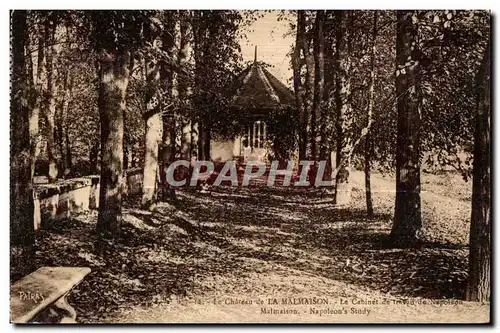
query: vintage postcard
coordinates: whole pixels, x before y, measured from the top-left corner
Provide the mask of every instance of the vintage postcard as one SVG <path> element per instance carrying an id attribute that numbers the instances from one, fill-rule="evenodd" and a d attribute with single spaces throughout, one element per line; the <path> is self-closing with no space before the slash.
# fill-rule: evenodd
<path id="1" fill-rule="evenodd" d="M 490 306 L 491 276 L 491 16 L 490 10 L 10 10 L 10 323 L 352 323 L 491 323 Z"/>

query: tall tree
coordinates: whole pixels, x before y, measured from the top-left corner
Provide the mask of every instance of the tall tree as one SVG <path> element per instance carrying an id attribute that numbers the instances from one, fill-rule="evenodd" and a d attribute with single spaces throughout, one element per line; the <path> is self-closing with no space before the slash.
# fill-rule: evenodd
<path id="1" fill-rule="evenodd" d="M 166 173 L 169 166 L 175 159 L 176 149 L 176 129 L 174 101 L 174 70 L 171 64 L 174 60 L 175 54 L 175 40 L 176 14 L 172 11 L 167 11 L 163 13 L 164 24 L 164 28 L 161 35 L 162 45 L 161 47 L 163 52 L 171 62 L 161 61 L 159 71 L 160 79 L 159 88 L 162 92 L 161 105 L 161 109 L 163 120 L 163 127 L 161 155 L 161 162 L 162 166 L 160 172 L 160 181 L 162 188 L 162 195 L 163 199 L 175 197 L 175 189 L 169 186 L 166 180 Z"/>
<path id="2" fill-rule="evenodd" d="M 58 94 L 58 85 L 56 84 L 57 76 L 56 62 L 57 58 L 56 34 L 57 26 L 58 26 L 56 14 L 52 11 L 47 17 L 45 21 L 45 33 L 46 55 L 46 73 L 47 77 L 45 90 L 44 93 L 44 100 L 43 113 L 45 120 L 45 136 L 47 143 L 47 154 L 49 167 L 48 174 L 48 178 L 49 182 L 56 182 L 58 175 L 58 169 L 55 134 L 56 128 L 55 124 L 56 106 L 56 101 Z"/>
<path id="3" fill-rule="evenodd" d="M 314 62 L 315 66 L 314 97 L 313 110 L 311 116 L 311 158 L 315 161 L 318 157 L 318 151 L 317 147 L 321 140 L 321 135 L 325 133 L 321 128 L 321 115 L 324 115 L 323 109 L 324 107 L 323 103 L 325 79 L 324 70 L 325 65 L 324 62 L 324 48 L 325 40 L 323 30 L 325 15 L 324 10 L 319 10 L 316 12 L 314 46 Z M 320 120 L 319 126 L 321 130 L 317 131 L 317 120 Z"/>
<path id="4" fill-rule="evenodd" d="M 293 79 L 296 105 L 299 118 L 299 142 L 298 146 L 299 150 L 299 160 L 306 160 L 307 136 L 307 120 L 308 120 L 304 105 L 305 90 L 302 81 L 301 74 L 303 66 L 303 62 L 301 56 L 302 40 L 305 33 L 305 20 L 303 11 L 298 11 L 297 16 L 297 27 L 295 44 L 292 57 Z"/>
<path id="5" fill-rule="evenodd" d="M 145 98 L 146 110 L 143 115 L 145 122 L 146 129 L 145 138 L 145 153 L 143 175 L 142 206 L 147 209 L 155 200 L 157 185 L 159 144 L 162 140 L 163 126 L 163 122 L 161 110 L 162 103 L 161 94 L 159 87 L 160 72 L 159 70 L 161 62 L 150 56 L 146 56 L 144 60 L 144 69 L 146 76 L 146 91 Z M 145 25 L 145 38 L 149 40 L 153 40 L 153 45 L 156 45 L 155 40 L 157 36 L 152 36 L 150 26 Z"/>
<path id="6" fill-rule="evenodd" d="M 192 92 L 193 100 L 193 111 L 198 123 L 198 157 L 202 160 L 211 160 L 211 138 L 225 135 L 234 135 L 232 120 L 235 112 L 230 112 L 232 100 L 228 93 L 228 84 L 234 80 L 234 76 L 241 68 L 241 51 L 238 39 L 240 30 L 238 29 L 243 19 L 245 12 L 233 10 L 225 11 L 195 11 L 192 20 L 192 25 L 194 40 L 193 46 L 194 50 L 194 84 Z M 224 52 L 220 52 L 223 44 Z"/>
<path id="7" fill-rule="evenodd" d="M 28 258 L 31 248 L 34 243 L 34 227 L 33 214 L 34 210 L 33 197 L 32 171 L 29 128 L 30 112 L 28 103 L 29 93 L 28 73 L 26 65 L 27 53 L 25 49 L 27 41 L 27 12 L 20 10 L 11 11 L 11 36 L 12 58 L 11 114 L 10 133 L 11 140 L 10 149 L 10 201 L 11 245 L 21 245 L 24 249 L 24 264 L 29 265 Z"/>
<path id="8" fill-rule="evenodd" d="M 43 98 L 44 84 L 46 78 L 45 71 L 45 41 L 44 24 L 39 24 L 41 23 L 35 20 L 34 24 L 37 28 L 37 32 L 34 37 L 37 41 L 37 62 L 35 79 L 33 93 L 32 106 L 31 108 L 29 125 L 30 129 L 31 155 L 31 159 L 32 167 L 31 165 L 32 176 L 34 176 L 36 162 L 40 149 L 40 130 L 39 121 L 41 109 L 44 102 L 42 99 Z M 32 61 L 32 57 L 28 57 L 28 61 Z M 35 19 L 39 15 L 32 15 Z M 34 66 L 30 66 L 32 70 Z"/>
<path id="9" fill-rule="evenodd" d="M 370 58 L 370 82 L 369 91 L 368 114 L 368 129 L 370 129 L 373 119 L 374 100 L 375 82 L 376 77 L 375 72 L 375 57 L 376 49 L 377 27 L 377 23 L 378 11 L 374 11 L 373 18 L 372 40 Z M 367 210 L 367 215 L 370 219 L 373 215 L 373 204 L 371 192 L 371 156 L 373 148 L 373 139 L 371 133 L 367 133 L 365 137 L 365 159 L 364 163 L 365 183 L 366 202 Z"/>
<path id="10" fill-rule="evenodd" d="M 396 171 L 396 192 L 395 215 L 391 233 L 394 243 L 404 246 L 410 246 L 417 239 L 417 232 L 422 226 L 420 188 L 421 184 L 420 177 L 420 138 L 421 104 L 419 57 L 419 47 L 417 38 L 418 30 L 418 16 L 416 11 L 397 11 L 396 65 L 396 88 L 398 117 L 397 128 Z"/>
<path id="11" fill-rule="evenodd" d="M 490 67 L 490 43 L 488 43 L 484 56 L 481 68 L 476 78 L 477 94 L 477 105 L 474 144 L 473 181 L 472 207 L 469 252 L 469 275 L 466 296 L 467 301 L 490 301 L 491 279 L 491 185 L 491 127 L 490 123 L 491 111 L 490 94 L 491 90 Z"/>
<path id="12" fill-rule="evenodd" d="M 211 100 L 210 87 L 209 88 L 210 80 L 209 78 L 210 62 L 216 58 L 210 58 L 213 54 L 212 45 L 212 41 L 216 40 L 216 32 L 219 28 L 216 23 L 219 13 L 204 11 L 196 12 L 194 19 L 195 25 L 195 85 L 196 94 L 195 102 L 198 115 L 198 130 L 199 134 L 198 143 L 198 158 L 201 160 L 210 160 L 211 156 L 211 132 L 212 126 L 211 107 L 213 104 Z"/>
<path id="13" fill-rule="evenodd" d="M 104 234 L 116 235 L 120 233 L 122 220 L 121 215 L 123 170 L 123 152 L 124 114 L 126 107 L 126 92 L 129 80 L 130 64 L 131 60 L 129 39 L 131 36 L 121 34 L 130 31 L 138 30 L 132 17 L 122 12 L 105 12 L 97 11 L 92 13 L 96 51 L 98 58 L 98 107 L 100 116 L 101 134 L 101 164 L 99 210 L 97 229 Z M 126 25 L 130 30 L 120 29 L 122 25 Z"/>
<path id="14" fill-rule="evenodd" d="M 172 67 L 163 61 L 160 70 L 160 79 L 163 85 L 165 102 L 164 108 L 163 135 L 163 144 L 170 147 L 173 155 L 175 155 L 176 146 L 175 143 L 175 108 L 169 106 L 167 110 L 166 106 L 172 104 L 174 97 L 174 71 Z M 165 21 L 164 28 L 162 35 L 162 47 L 167 57 L 173 60 L 175 56 L 176 30 L 176 14 L 172 11 L 166 11 L 164 17 Z"/>
<path id="15" fill-rule="evenodd" d="M 349 182 L 350 162 L 351 151 L 353 150 L 353 142 L 349 136 L 349 131 L 352 120 L 351 93 L 351 84 L 350 80 L 351 70 L 351 46 L 350 25 L 352 18 L 352 12 L 340 10 L 336 12 L 336 21 L 337 27 L 336 31 L 335 76 L 336 131 L 336 166 L 335 183 L 334 202 L 339 205 L 348 204 L 351 198 L 351 187 Z"/>
<path id="16" fill-rule="evenodd" d="M 334 123 L 332 120 L 334 115 L 331 114 L 334 109 L 334 86 L 335 81 L 334 60 L 334 54 L 335 36 L 334 29 L 336 28 L 334 22 L 334 15 L 333 11 L 328 11 L 324 14 L 323 35 L 324 43 L 323 48 L 324 50 L 323 55 L 323 77 L 324 83 L 322 105 L 320 113 L 319 130 L 320 139 L 319 152 L 319 160 L 327 160 L 327 166 L 325 170 L 325 176 L 329 180 L 331 179 L 332 167 L 331 140 L 333 132 L 332 124 Z M 319 64 L 319 59 L 316 63 Z"/>
<path id="17" fill-rule="evenodd" d="M 305 155 L 309 150 L 309 159 L 314 160 L 316 159 L 316 128 L 317 116 L 316 112 L 313 108 L 315 97 L 315 58 L 311 46 L 314 34 L 312 34 L 308 31 L 305 31 L 307 23 L 305 11 L 299 11 L 299 15 L 300 23 L 304 29 L 300 35 L 300 42 L 305 61 L 306 68 L 305 79 L 304 110 L 304 115 L 307 120 L 304 130 L 306 132 L 305 141 Z"/>
<path id="18" fill-rule="evenodd" d="M 179 13 L 180 37 L 178 60 L 179 69 L 178 76 L 178 87 L 179 109 L 179 114 L 182 115 L 181 120 L 181 131 L 180 135 L 181 153 L 182 158 L 188 160 L 191 158 L 191 154 L 194 148 L 192 140 L 193 122 L 192 110 L 190 101 L 192 89 L 191 88 L 189 56 L 191 31 L 190 18 L 190 11 L 182 11 Z"/>
<path id="19" fill-rule="evenodd" d="M 59 52 L 57 64 L 59 68 L 60 78 L 58 88 L 59 93 L 55 119 L 55 135 L 59 152 L 59 165 L 58 170 L 66 176 L 69 174 L 72 167 L 71 145 L 69 137 L 69 125 L 67 121 L 67 118 L 72 95 L 74 76 L 70 74 L 71 68 L 72 45 L 70 31 L 68 24 L 66 22 L 65 29 L 65 36 L 67 44 L 67 47 Z"/>

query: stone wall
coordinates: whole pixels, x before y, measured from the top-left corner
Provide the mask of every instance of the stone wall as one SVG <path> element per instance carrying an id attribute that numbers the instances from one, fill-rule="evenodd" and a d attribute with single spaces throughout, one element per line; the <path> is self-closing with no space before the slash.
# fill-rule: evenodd
<path id="1" fill-rule="evenodd" d="M 91 209 L 98 209 L 99 205 L 99 176 L 94 175 L 77 178 L 63 180 L 53 184 L 40 184 L 34 186 L 34 220 L 35 230 L 48 226 L 51 222 L 67 218 L 72 215 L 87 211 Z M 127 169 L 125 173 L 124 194 L 139 194 L 142 190 L 142 179 L 143 177 L 141 168 Z"/>

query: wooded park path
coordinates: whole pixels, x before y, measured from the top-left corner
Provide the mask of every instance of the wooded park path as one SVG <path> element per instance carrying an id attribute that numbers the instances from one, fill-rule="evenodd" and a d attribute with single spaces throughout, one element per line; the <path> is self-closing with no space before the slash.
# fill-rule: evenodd
<path id="1" fill-rule="evenodd" d="M 46 251 L 55 251 L 50 244 L 59 243 L 53 264 L 63 265 L 66 260 L 92 267 L 92 272 L 71 297 L 82 322 L 222 322 L 466 322 L 487 322 L 489 318 L 489 304 L 461 302 L 467 274 L 468 201 L 443 195 L 448 192 L 435 179 L 423 184 L 422 203 L 425 225 L 423 236 L 427 241 L 419 249 L 400 249 L 387 246 L 387 237 L 390 231 L 394 199 L 393 182 L 389 177 L 373 176 L 375 218 L 368 220 L 365 213 L 363 174 L 355 170 L 352 174 L 353 190 L 352 206 L 348 208 L 334 207 L 331 194 L 322 190 L 287 187 L 212 187 L 208 193 L 179 191 L 176 203 L 159 203 L 150 211 L 138 210 L 131 202 L 124 211 L 126 235 L 118 242 L 98 242 L 94 231 L 96 214 L 78 217 L 60 226 L 57 232 L 45 232 L 45 238 L 41 239 Z M 45 263 L 53 256 L 41 256 L 37 259 Z M 452 211 L 449 205 L 455 205 L 458 209 Z"/>

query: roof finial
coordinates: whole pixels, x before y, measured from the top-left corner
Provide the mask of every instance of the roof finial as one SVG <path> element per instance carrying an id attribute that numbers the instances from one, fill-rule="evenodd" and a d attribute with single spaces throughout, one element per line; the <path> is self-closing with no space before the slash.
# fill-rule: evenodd
<path id="1" fill-rule="evenodd" d="M 255 45 L 255 49 L 254 62 L 255 64 L 257 61 L 257 45 Z"/>

